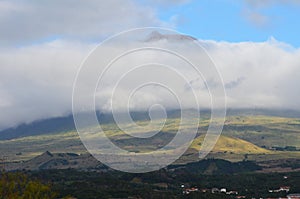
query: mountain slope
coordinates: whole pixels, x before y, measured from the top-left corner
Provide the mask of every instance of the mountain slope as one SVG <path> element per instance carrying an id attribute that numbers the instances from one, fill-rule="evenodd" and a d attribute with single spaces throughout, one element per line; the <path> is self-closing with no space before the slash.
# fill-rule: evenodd
<path id="1" fill-rule="evenodd" d="M 237 138 L 230 137 L 222 135 L 221 135 L 218 140 L 212 152 L 216 153 L 219 152 L 233 153 L 240 154 L 264 154 L 271 153 L 271 151 L 264 149 L 253 144 L 247 141 Z M 202 135 L 197 138 L 194 141 L 190 147 L 199 151 L 201 147 L 201 143 L 202 143 L 204 139 L 204 135 Z"/>
<path id="2" fill-rule="evenodd" d="M 64 117 L 60 117 L 41 120 L 36 121 L 29 124 L 22 124 L 16 127 L 10 128 L 0 131 L 0 140 L 6 140 L 24 137 L 31 136 L 47 134 L 58 132 L 75 130 L 75 126 L 74 124 L 73 117 L 71 116 L 68 116 Z"/>

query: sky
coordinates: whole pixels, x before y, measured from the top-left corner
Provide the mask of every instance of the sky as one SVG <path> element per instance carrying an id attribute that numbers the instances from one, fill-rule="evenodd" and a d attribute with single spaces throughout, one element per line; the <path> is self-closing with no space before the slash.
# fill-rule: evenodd
<path id="1" fill-rule="evenodd" d="M 35 120 L 71 114 L 72 106 L 72 90 L 77 71 L 83 61 L 98 44 L 109 37 L 122 31 L 134 28 L 149 27 L 158 27 L 169 28 L 198 39 L 217 66 L 223 78 L 227 96 L 227 106 L 234 108 L 276 108 L 299 109 L 300 92 L 298 88 L 300 76 L 300 29 L 298 23 L 300 16 L 300 3 L 296 0 L 218 0 L 214 1 L 204 0 L 200 1 L 194 0 L 114 0 L 108 1 L 86 0 L 53 0 L 49 1 L 19 0 L 1 0 L 0 6 L 0 129 L 31 122 Z M 104 105 L 98 108 L 105 109 L 105 103 L 110 99 L 101 92 L 101 101 Z M 145 95 L 141 98 L 146 101 L 150 99 L 149 104 L 156 96 Z M 169 97 L 162 97 L 160 101 L 168 103 Z M 192 51 L 190 56 L 197 56 Z M 163 78 L 165 74 L 158 74 Z"/>
<path id="2" fill-rule="evenodd" d="M 262 1 L 258 0 L 241 1 L 233 0 L 220 0 L 214 1 L 205 0 L 201 1 L 190 1 L 180 6 L 175 6 L 168 9 L 161 9 L 159 13 L 159 17 L 164 20 L 172 21 L 177 24 L 176 29 L 179 31 L 190 34 L 198 38 L 209 40 L 235 42 L 251 41 L 258 42 L 266 41 L 268 38 L 273 37 L 280 41 L 285 42 L 295 47 L 300 47 L 300 42 L 299 37 L 300 29 L 297 25 L 300 13 L 300 2 L 295 1 L 267 0 Z"/>
<path id="3" fill-rule="evenodd" d="M 191 0 L 149 0 L 133 1 L 126 0 L 120 4 L 120 1 L 114 1 L 106 3 L 90 0 L 86 2 L 81 1 L 77 1 L 71 5 L 68 0 L 62 1 L 50 1 L 41 3 L 29 0 L 25 1 L 9 1 L 3 0 L 0 4 L 2 30 L 0 36 L 2 44 L 17 45 L 21 46 L 60 38 L 82 40 L 98 42 L 112 34 L 131 28 L 146 26 L 153 26 L 168 27 L 189 35 L 206 40 L 237 42 L 248 41 L 259 42 L 266 41 L 268 38 L 273 37 L 280 41 L 287 43 L 295 47 L 299 47 L 300 43 L 298 37 L 300 29 L 297 25 L 300 13 L 300 3 L 296 0 L 243 0 L 239 1 L 233 0 L 217 0 L 213 2 L 206 0 L 201 1 Z M 22 32 L 18 31 L 22 28 Z"/>

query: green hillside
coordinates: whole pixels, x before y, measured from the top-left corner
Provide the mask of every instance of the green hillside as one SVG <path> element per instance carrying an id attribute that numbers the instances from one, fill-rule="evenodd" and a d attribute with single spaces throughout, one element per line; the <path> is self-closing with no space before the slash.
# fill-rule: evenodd
<path id="1" fill-rule="evenodd" d="M 221 135 L 218 140 L 212 152 L 213 153 L 224 152 L 228 153 L 241 154 L 268 154 L 272 153 L 272 152 L 266 149 L 264 149 L 244 140 L 238 138 L 234 138 L 226 136 Z M 204 135 L 202 135 L 195 139 L 191 146 L 192 149 L 197 149 L 195 150 L 199 151 L 201 147 L 201 143 L 202 143 L 204 139 Z"/>
<path id="2" fill-rule="evenodd" d="M 273 151 L 274 146 L 283 148 L 289 146 L 300 150 L 300 119 L 258 115 L 242 115 L 237 116 L 233 115 L 226 118 L 226 120 L 222 134 L 214 149 L 208 156 L 211 157 L 237 161 L 245 159 L 245 154 L 248 159 L 261 161 L 269 159 L 300 158 L 300 151 Z M 48 151 L 55 153 L 86 153 L 87 151 L 82 144 L 76 131 L 64 131 L 53 133 L 29 136 L 7 140 L 0 140 L 0 156 L 8 156 L 8 161 L 13 161 L 26 160 Z M 154 138 L 148 139 L 138 139 L 130 137 L 122 132 L 114 123 L 105 123 L 102 127 L 108 137 L 121 147 L 127 150 L 140 152 L 154 150 L 168 143 L 174 136 L 178 129 L 180 120 L 174 117 L 167 120 L 164 127 L 161 131 L 159 135 Z M 181 159 L 184 161 L 198 161 L 197 155 L 200 148 L 203 137 L 209 123 L 209 118 L 199 119 L 199 133 L 200 137 L 196 138 L 191 147 Z M 147 126 L 148 120 L 140 120 L 136 122 L 142 126 Z M 143 133 L 151 132 L 152 129 L 147 128 Z M 183 127 L 188 131 L 193 126 L 187 126 Z M 131 129 L 130 124 L 126 128 Z M 140 132 L 131 132 L 135 134 Z"/>

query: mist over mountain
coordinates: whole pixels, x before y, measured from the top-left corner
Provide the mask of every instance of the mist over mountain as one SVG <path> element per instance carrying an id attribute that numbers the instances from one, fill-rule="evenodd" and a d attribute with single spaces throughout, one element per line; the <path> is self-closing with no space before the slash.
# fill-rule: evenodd
<path id="1" fill-rule="evenodd" d="M 17 126 L 1 130 L 0 133 L 0 140 L 7 140 L 29 136 L 48 134 L 60 132 L 77 131 L 74 123 L 74 119 L 72 115 L 69 115 L 64 117 L 57 117 L 40 120 L 37 120 L 31 123 L 18 125 Z M 288 110 L 282 110 L 260 109 L 227 109 L 227 117 L 234 116 L 249 116 L 262 115 L 282 117 L 295 118 L 300 118 L 300 111 Z M 105 113 L 97 112 L 99 124 L 109 124 L 115 122 L 113 115 L 110 113 Z M 150 120 L 149 113 L 147 112 L 131 112 L 130 114 L 134 122 L 135 121 L 139 121 Z M 181 114 L 180 115 L 180 110 L 171 110 L 167 112 L 167 118 L 179 118 Z M 210 118 L 211 110 L 200 110 L 200 118 Z"/>
<path id="2" fill-rule="evenodd" d="M 72 94 L 73 84 L 80 64 L 84 58 L 96 45 L 95 43 L 74 42 L 59 39 L 40 43 L 30 46 L 26 46 L 21 49 L 0 50 L 0 62 L 2 66 L 0 78 L 0 129 L 4 129 L 9 127 L 42 119 L 69 115 L 72 110 Z M 212 41 L 198 39 L 199 44 L 203 47 L 215 64 L 223 80 L 226 93 L 227 108 L 235 109 L 239 108 L 280 109 L 299 110 L 300 92 L 293 87 L 298 84 L 300 71 L 299 70 L 300 50 L 270 37 L 266 42 L 244 42 L 236 43 Z M 210 96 L 205 84 L 218 85 L 215 78 L 211 76 L 202 79 L 197 77 L 182 63 L 175 60 L 170 57 L 165 59 L 158 53 L 140 52 L 120 62 L 117 66 L 128 66 L 133 63 L 155 60 L 163 60 L 180 73 L 189 75 L 189 82 L 184 84 L 173 78 L 172 74 L 162 70 L 154 71 L 152 75 L 161 80 L 167 80 L 169 85 L 175 88 L 178 98 L 182 100 L 189 106 L 193 90 L 198 96 L 201 108 L 210 108 Z M 138 93 L 131 106 L 131 111 L 144 111 L 153 103 L 161 104 L 168 110 L 179 108 L 173 99 L 162 90 L 154 88 Z M 169 47 L 176 46 L 181 48 L 192 57 L 202 57 L 187 47 L 189 42 L 197 40 L 193 37 L 185 35 L 151 32 L 144 36 L 142 41 L 149 44 L 154 43 L 159 43 L 163 46 Z M 114 76 L 108 76 L 103 88 L 97 91 L 97 111 L 111 112 L 109 104 L 113 86 L 110 81 Z M 128 92 L 131 86 L 125 82 L 117 91 L 121 95 L 115 95 L 118 108 L 121 112 L 126 107 L 123 101 L 123 94 Z M 125 48 L 120 44 L 106 50 L 107 55 L 103 54 L 102 56 L 108 56 L 111 50 Z M 116 67 L 112 74 L 124 73 Z M 141 76 L 131 77 L 131 80 L 137 79 Z"/>

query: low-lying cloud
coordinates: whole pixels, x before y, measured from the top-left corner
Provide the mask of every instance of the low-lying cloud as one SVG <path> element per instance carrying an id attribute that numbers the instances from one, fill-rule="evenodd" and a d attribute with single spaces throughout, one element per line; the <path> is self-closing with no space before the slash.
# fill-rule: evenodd
<path id="1" fill-rule="evenodd" d="M 0 127 L 3 128 L 15 125 L 24 122 L 30 122 L 37 119 L 65 115 L 71 113 L 71 108 L 72 88 L 76 73 L 82 61 L 96 45 L 76 42 L 69 42 L 61 40 L 49 42 L 26 47 L 0 51 L 0 63 L 1 67 L 0 80 Z M 300 76 L 300 50 L 275 40 L 271 39 L 265 42 L 257 43 L 250 42 L 234 43 L 210 41 L 200 41 L 207 51 L 217 66 L 224 81 L 227 94 L 227 106 L 233 108 L 280 108 L 299 109 L 300 91 L 298 87 Z M 135 107 L 139 109 L 146 105 L 145 101 L 149 100 L 149 103 L 158 100 L 150 98 L 156 95 L 152 93 L 140 93 L 139 100 Z M 99 109 L 107 110 L 106 103 L 111 99 L 105 98 L 105 92 L 111 92 L 111 86 L 108 81 L 106 90 L 98 91 L 102 94 L 101 103 Z M 201 80 L 195 80 L 191 79 L 193 89 L 200 92 L 204 87 Z M 171 109 L 173 104 L 169 102 L 170 99 L 162 93 L 160 100 L 161 104 L 168 104 Z M 162 73 L 157 73 L 156 76 L 163 79 L 169 76 Z M 185 84 L 181 85 L 182 91 L 187 92 L 187 88 Z M 200 102 L 202 107 L 206 107 L 206 100 Z M 121 87 L 126 91 L 126 84 Z M 187 96 L 178 96 L 183 98 Z"/>
<path id="2" fill-rule="evenodd" d="M 173 26 L 172 21 L 168 22 L 162 21 L 158 18 L 158 14 L 153 7 L 139 4 L 136 0 L 117 0 L 105 1 L 89 0 L 61 1 L 55 0 L 43 2 L 30 0 L 23 2 L 15 0 L 2 0 L 0 4 L 0 70 L 0 129 L 40 119 L 70 114 L 72 110 L 72 90 L 77 71 L 80 65 L 92 49 L 96 47 L 98 43 L 112 34 L 129 28 L 149 26 Z M 300 91 L 298 87 L 300 76 L 300 50 L 272 38 L 267 41 L 259 43 L 247 42 L 235 43 L 211 41 L 199 41 L 209 54 L 218 68 L 223 80 L 227 95 L 227 106 L 234 108 L 280 108 L 299 109 Z M 189 103 L 190 92 L 194 90 L 199 94 L 201 107 L 209 107 L 209 98 L 205 84 L 201 78 L 193 77 L 193 72 L 170 60 L 169 64 L 184 73 L 191 74 L 188 84 L 173 80 L 170 74 L 162 71 L 151 74 L 158 79 L 164 79 L 177 88 L 180 97 Z M 132 108 L 138 110 L 146 108 L 152 103 L 160 103 L 170 108 L 177 108 L 175 101 L 163 90 L 154 87 L 138 93 L 136 98 L 132 102 Z M 113 88 L 111 82 L 107 81 L 103 90 L 99 90 L 97 96 L 99 100 L 97 106 L 100 110 L 109 111 L 109 94 Z M 119 110 L 124 109 L 123 96 L 131 85 L 124 83 L 119 89 Z M 250 9 L 256 11 L 262 6 L 268 6 L 276 1 L 250 1 Z M 268 19 L 258 15 L 250 18 L 261 27 L 268 23 Z M 175 0 L 167 2 L 174 6 L 189 2 L 188 0 Z M 206 80 L 213 88 L 218 86 L 214 78 L 207 77 Z M 166 45 L 171 45 L 174 40 L 187 38 L 174 36 L 167 42 L 163 39 Z M 159 0 L 150 2 L 159 5 L 163 5 L 168 1 Z M 201 56 L 187 48 L 186 52 L 195 57 Z M 135 62 L 144 61 L 145 57 L 141 55 L 135 58 Z M 299 3 L 292 1 L 277 1 L 283 3 Z M 151 59 L 161 58 L 155 53 Z M 110 54 L 112 49 L 107 49 L 105 53 Z M 162 42 L 159 38 L 151 42 Z M 113 48 L 123 48 L 117 45 Z"/>

